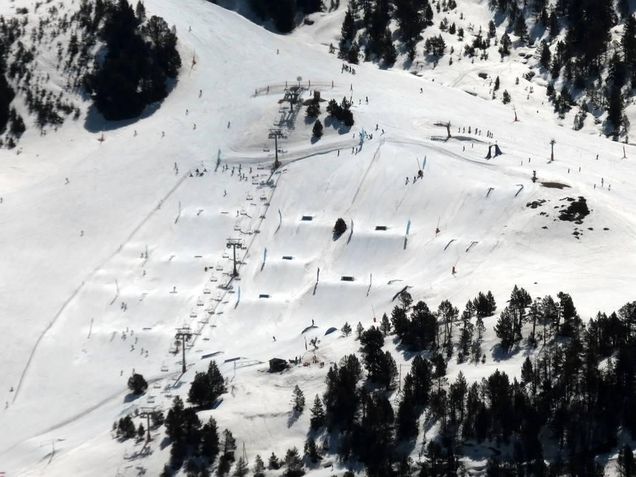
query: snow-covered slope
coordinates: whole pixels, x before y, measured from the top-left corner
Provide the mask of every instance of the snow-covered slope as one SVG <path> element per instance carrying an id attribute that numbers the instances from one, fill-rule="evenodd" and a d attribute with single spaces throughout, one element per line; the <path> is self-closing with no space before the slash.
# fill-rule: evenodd
<path id="1" fill-rule="evenodd" d="M 611 311 L 632 298 L 631 272 L 636 262 L 629 249 L 636 232 L 633 151 L 616 143 L 554 126 L 551 111 L 519 112 L 519 122 L 513 122 L 512 109 L 453 88 L 450 78 L 425 79 L 400 71 L 382 71 L 370 64 L 359 65 L 354 76 L 341 70 L 341 63 L 320 40 L 327 34 L 336 35 L 341 11 L 323 18 L 331 33 L 307 27 L 289 36 L 277 36 L 237 15 L 203 0 L 148 0 L 145 7 L 177 27 L 184 66 L 174 91 L 153 114 L 131 125 L 105 126 L 104 134 L 87 132 L 81 120 L 44 137 L 26 136 L 19 153 L 0 151 L 0 251 L 0 348 L 2 352 L 0 427 L 0 470 L 10 475 L 97 475 L 134 475 L 141 466 L 156 476 L 169 457 L 158 433 L 142 458 L 140 446 L 111 439 L 111 422 L 141 406 L 169 407 L 172 396 L 185 394 L 195 371 L 205 369 L 212 353 L 232 386 L 214 415 L 221 427 L 229 427 L 250 457 L 303 444 L 308 417 L 288 423 L 290 389 L 299 382 L 308 397 L 322 391 L 327 364 L 356 349 L 355 340 L 324 332 L 345 322 L 368 325 L 393 307 L 392 297 L 403 288 L 434 306 L 447 297 L 457 306 L 489 288 L 502 303 L 516 282 L 535 296 L 567 290 L 585 318 L 600 309 Z M 267 134 L 280 117 L 283 85 L 298 82 L 309 90 L 319 89 L 324 99 L 352 97 L 356 125 L 342 135 L 332 127 L 313 145 L 303 110 L 281 144 L 283 167 L 271 176 L 273 145 Z M 555 220 L 562 198 L 584 196 L 592 212 L 580 226 Z M 200 333 L 187 352 L 188 372 L 180 377 L 180 356 L 173 354 L 175 328 L 188 324 Z M 226 239 L 240 237 L 245 245 L 239 279 L 225 289 L 232 268 Z M 473 378 L 499 368 L 517 374 L 519 360 L 493 361 L 489 351 L 486 366 L 462 365 L 465 374 Z M 265 374 L 269 358 L 301 356 L 309 364 L 282 375 Z M 146 397 L 132 401 L 127 398 L 126 380 L 134 368 L 152 383 Z M 335 242 L 330 232 L 338 216 L 354 226 Z M 505 155 L 485 161 L 491 131 Z M 565 189 L 547 188 L 530 180 L 535 169 L 539 180 L 567 184 Z M 315 363 L 304 342 L 314 337 L 321 339 Z M 450 121 L 453 139 L 442 141 L 447 131 L 434 123 Z M 525 205 L 540 198 L 549 201 L 536 210 Z M 359 147 L 361 129 L 374 136 Z M 553 137 L 556 160 L 548 164 Z M 584 232 L 579 240 L 572 235 L 575 226 Z M 424 177 L 412 184 L 420 166 Z"/>

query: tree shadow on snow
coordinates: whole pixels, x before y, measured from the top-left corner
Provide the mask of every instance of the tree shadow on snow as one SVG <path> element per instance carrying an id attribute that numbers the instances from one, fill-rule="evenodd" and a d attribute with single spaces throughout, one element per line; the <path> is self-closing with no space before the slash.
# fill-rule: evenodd
<path id="1" fill-rule="evenodd" d="M 520 352 L 521 348 L 518 346 L 513 347 L 511 350 L 507 350 L 503 349 L 499 343 L 491 348 L 491 356 L 494 361 L 498 362 L 507 360 L 511 358 Z"/>
<path id="2" fill-rule="evenodd" d="M 350 132 L 352 126 L 347 126 L 341 121 L 335 119 L 331 116 L 327 116 L 324 121 L 324 127 L 332 127 L 337 130 L 338 133 L 342 135 Z"/>
<path id="3" fill-rule="evenodd" d="M 124 397 L 124 403 L 129 403 L 134 401 L 142 396 L 144 394 L 135 394 L 131 392 Z"/>
<path id="4" fill-rule="evenodd" d="M 132 125 L 142 120 L 151 116 L 160 109 L 163 100 L 152 103 L 146 106 L 140 115 L 133 118 L 113 121 L 105 119 L 103 115 L 99 112 L 94 104 L 89 107 L 84 124 L 84 128 L 88 131 L 92 133 L 111 131 Z M 178 82 L 178 79 L 171 79 L 166 82 L 167 96 L 169 96 L 175 88 Z"/>
<path id="5" fill-rule="evenodd" d="M 293 424 L 297 422 L 300 416 L 300 414 L 294 411 L 291 411 L 289 414 L 287 422 L 287 427 L 290 428 L 294 425 Z"/>

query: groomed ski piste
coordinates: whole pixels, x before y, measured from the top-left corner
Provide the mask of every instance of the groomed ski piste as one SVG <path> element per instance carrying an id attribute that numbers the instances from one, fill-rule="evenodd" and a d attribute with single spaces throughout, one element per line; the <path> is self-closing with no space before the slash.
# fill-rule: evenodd
<path id="1" fill-rule="evenodd" d="M 8 476 L 129 475 L 158 475 L 170 456 L 163 431 L 154 432 L 150 444 L 114 440 L 111 422 L 146 406 L 167 410 L 176 395 L 186 398 L 191 378 L 214 358 L 230 385 L 219 406 L 200 415 L 213 415 L 221 429 L 229 427 L 249 459 L 304 445 L 310 413 L 290 420 L 291 390 L 298 383 L 309 401 L 322 392 L 329 364 L 358 349 L 356 338 L 327 330 L 361 322 L 365 329 L 394 307 L 393 297 L 403 288 L 433 308 L 446 298 L 459 307 L 482 291 L 492 290 L 501 310 L 514 284 L 525 287 L 533 297 L 568 292 L 585 320 L 601 311 L 611 312 L 633 298 L 636 150 L 600 137 L 557 126 L 549 110 L 536 114 L 536 105 L 517 104 L 518 123 L 511 108 L 402 71 L 384 71 L 372 64 L 355 65 L 356 75 L 342 71 L 342 62 L 328 52 L 328 41 L 336 41 L 343 11 L 318 16 L 318 23 L 286 36 L 274 34 L 235 13 L 202 0 L 146 0 L 146 8 L 177 27 L 184 66 L 172 93 L 151 115 L 131 124 L 102 124 L 102 132 L 88 132 L 83 120 L 68 123 L 54 134 L 25 133 L 17 151 L 0 151 L 0 296 L 0 404 L 0 470 Z M 317 88 L 324 99 L 352 98 L 355 124 L 349 131 L 325 125 L 325 135 L 314 143 L 302 109 L 295 120 L 282 121 L 281 168 L 272 173 L 274 147 L 269 135 L 290 112 L 282 101 L 284 84 L 301 86 L 304 101 Z M 504 358 L 495 353 L 494 316 L 486 319 L 485 364 L 449 363 L 449 379 L 461 370 L 470 382 L 499 369 L 517 377 L 526 350 Z M 558 220 L 558 206 L 583 195 L 591 211 L 582 225 Z M 181 351 L 175 348 L 175 329 L 186 326 L 196 333 L 186 348 L 187 372 L 182 374 Z M 148 393 L 133 400 L 125 384 L 133 370 L 149 380 Z M 269 358 L 301 359 L 303 363 L 282 374 L 267 374 Z M 227 239 L 241 239 L 239 278 L 232 279 L 232 252 Z M 343 469 L 335 459 L 307 474 L 324 477 Z M 337 241 L 332 239 L 333 224 L 341 216 L 350 227 Z M 504 154 L 487 161 L 488 147 L 496 142 Z M 477 456 L 465 466 L 478 470 L 486 461 Z M 3 15 L 30 1 L 0 6 Z M 450 122 L 451 138 L 436 124 Z M 550 163 L 550 140 L 555 139 L 555 160 Z M 526 206 L 536 200 L 548 201 L 536 209 Z M 398 352 L 401 367 L 408 369 L 408 360 Z M 305 344 L 317 337 L 317 349 Z"/>

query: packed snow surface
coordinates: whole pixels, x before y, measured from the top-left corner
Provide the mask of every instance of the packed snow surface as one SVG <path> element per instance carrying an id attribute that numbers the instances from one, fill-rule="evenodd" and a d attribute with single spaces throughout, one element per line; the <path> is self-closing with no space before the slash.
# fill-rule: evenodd
<path id="1" fill-rule="evenodd" d="M 156 476 L 170 456 L 159 432 L 141 457 L 142 445 L 112 439 L 111 423 L 139 407 L 169 408 L 173 395 L 185 396 L 193 376 L 214 358 L 230 382 L 230 391 L 211 414 L 244 445 L 249 459 L 303 444 L 308 424 L 308 412 L 295 422 L 289 419 L 291 389 L 299 383 L 309 402 L 322 391 L 328 364 L 357 349 L 355 338 L 325 332 L 344 323 L 370 325 L 396 304 L 391 299 L 403 288 L 432 307 L 449 298 L 458 308 L 480 291 L 492 290 L 501 309 L 514 283 L 526 288 L 532 296 L 569 292 L 583 318 L 615 309 L 633 298 L 636 180 L 636 151 L 600 137 L 557 126 L 550 110 L 517 104 L 518 123 L 511 107 L 465 93 L 451 77 L 429 71 L 421 77 L 400 70 L 384 71 L 371 64 L 355 65 L 356 75 L 348 74 L 326 45 L 336 41 L 343 10 L 315 17 L 317 23 L 286 36 L 274 34 L 235 13 L 202 0 L 146 0 L 146 9 L 176 25 L 184 67 L 172 92 L 153 114 L 130 124 L 102 124 L 103 132 L 88 132 L 82 119 L 45 136 L 28 131 L 16 151 L 0 150 L 0 296 L 0 347 L 2 354 L 0 381 L 0 469 L 8 475 L 136 475 L 141 467 Z M 355 125 L 349 129 L 325 123 L 325 135 L 314 143 L 302 108 L 295 119 L 282 99 L 285 85 L 302 85 L 304 101 L 317 89 L 324 99 L 352 97 Z M 472 381 L 499 368 L 516 376 L 522 356 L 500 361 L 492 353 L 494 316 L 487 323 L 486 365 L 451 365 L 451 376 L 461 370 Z M 558 207 L 583 195 L 591 211 L 581 225 L 558 220 Z M 198 333 L 186 349 L 187 372 L 181 376 L 181 352 L 175 353 L 174 332 L 184 325 Z M 307 364 L 280 375 L 266 373 L 268 359 L 299 357 Z M 151 387 L 142 398 L 131 400 L 125 383 L 133 370 L 144 375 Z M 274 146 L 268 134 L 282 120 L 284 137 L 280 143 L 282 167 L 272 174 Z M 232 251 L 225 246 L 229 238 L 241 240 L 239 278 L 231 281 Z M 346 233 L 334 242 L 331 229 L 339 216 L 349 224 Z M 505 154 L 487 161 L 488 146 L 496 142 Z M 3 15 L 31 2 L 24 0 L 0 6 Z M 555 160 L 550 162 L 550 139 L 555 139 Z M 304 345 L 317 336 L 318 351 Z M 526 205 L 538 199 L 547 201 L 536 209 Z M 439 123 L 450 122 L 451 139 Z M 468 61 L 464 73 L 477 77 Z"/>

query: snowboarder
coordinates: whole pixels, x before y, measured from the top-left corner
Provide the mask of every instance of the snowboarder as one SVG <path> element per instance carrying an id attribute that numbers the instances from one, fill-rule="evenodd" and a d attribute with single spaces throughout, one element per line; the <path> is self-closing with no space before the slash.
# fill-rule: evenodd
<path id="1" fill-rule="evenodd" d="M 276 342 L 276 338 L 277 337 L 273 336 L 273 341 Z"/>
<path id="2" fill-rule="evenodd" d="M 456 269 L 454 265 L 452 268 L 452 274 L 455 275 L 456 273 Z"/>

